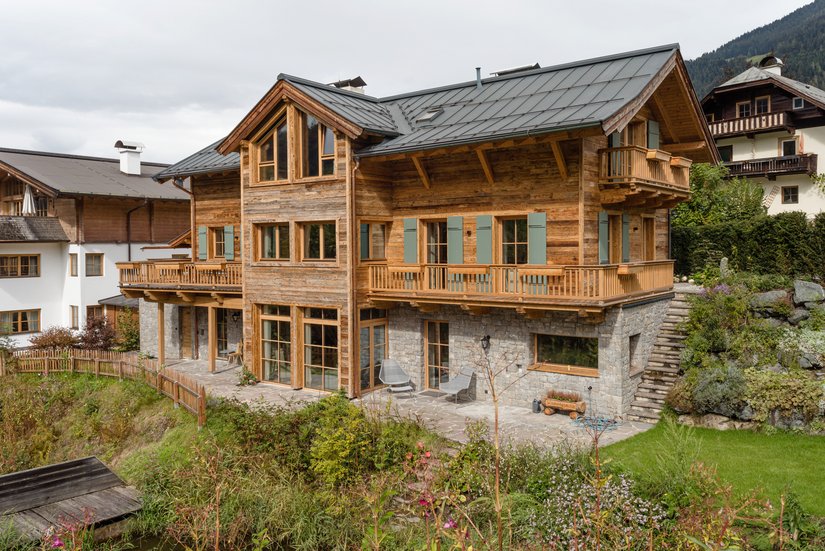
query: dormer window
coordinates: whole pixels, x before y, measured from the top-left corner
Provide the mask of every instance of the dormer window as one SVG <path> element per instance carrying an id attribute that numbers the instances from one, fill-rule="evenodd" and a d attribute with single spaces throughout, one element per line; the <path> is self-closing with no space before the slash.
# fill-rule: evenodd
<path id="1" fill-rule="evenodd" d="M 288 178 L 287 131 L 287 123 L 286 116 L 276 123 L 270 132 L 268 132 L 258 145 L 258 182 L 268 182 L 280 180 L 285 180 Z"/>
<path id="2" fill-rule="evenodd" d="M 302 128 L 302 164 L 301 177 L 329 176 L 334 174 L 335 138 L 333 131 L 322 124 L 313 116 L 302 112 L 301 116 Z"/>

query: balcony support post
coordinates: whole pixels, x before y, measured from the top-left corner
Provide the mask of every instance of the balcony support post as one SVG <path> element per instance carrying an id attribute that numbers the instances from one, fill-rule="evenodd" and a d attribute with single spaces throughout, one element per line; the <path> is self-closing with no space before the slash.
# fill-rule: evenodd
<path id="1" fill-rule="evenodd" d="M 165 366 L 166 361 L 165 352 L 165 304 L 162 302 L 157 302 L 157 315 L 158 337 L 158 357 L 159 365 L 161 368 Z"/>
<path id="2" fill-rule="evenodd" d="M 217 347 L 217 307 L 213 306 L 208 306 L 208 368 L 210 373 L 214 373 L 216 369 Z"/>

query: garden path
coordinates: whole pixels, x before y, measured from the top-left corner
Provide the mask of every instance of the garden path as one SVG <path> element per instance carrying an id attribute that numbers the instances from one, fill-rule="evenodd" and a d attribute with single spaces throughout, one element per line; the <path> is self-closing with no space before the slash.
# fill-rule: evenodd
<path id="1" fill-rule="evenodd" d="M 404 418 L 415 419 L 441 436 L 460 442 L 466 442 L 465 428 L 468 421 L 484 421 L 492 428 L 494 412 L 491 402 L 461 399 L 456 403 L 452 397 L 426 395 L 422 393 L 391 395 L 386 390 L 377 390 L 354 402 L 372 411 Z M 301 407 L 302 403 L 319 400 L 328 394 L 316 391 L 296 390 L 280 386 L 265 384 L 250 386 L 238 386 L 240 368 L 218 361 L 216 373 L 209 373 L 204 360 L 184 360 L 176 363 L 170 363 L 169 368 L 185 373 L 205 386 L 210 397 L 233 398 L 248 404 L 262 403 L 290 407 Z M 566 442 L 576 445 L 587 445 L 592 440 L 585 430 L 565 416 L 534 414 L 528 407 L 500 406 L 500 431 L 505 441 L 513 444 L 532 443 L 541 446 L 548 446 Z M 649 429 L 654 425 L 641 422 L 624 421 L 618 424 L 614 429 L 604 432 L 600 440 L 601 444 L 605 445 L 625 439 Z"/>

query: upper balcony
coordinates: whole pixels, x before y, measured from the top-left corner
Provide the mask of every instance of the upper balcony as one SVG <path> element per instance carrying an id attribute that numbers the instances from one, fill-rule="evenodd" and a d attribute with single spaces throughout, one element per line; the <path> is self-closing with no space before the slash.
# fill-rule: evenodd
<path id="1" fill-rule="evenodd" d="M 689 171 L 692 161 L 686 158 L 672 155 L 666 151 L 635 146 L 625 146 L 600 150 L 600 164 L 599 183 L 602 194 L 602 204 L 619 208 L 633 206 L 650 206 L 654 208 L 667 208 L 689 197 Z"/>
<path id="2" fill-rule="evenodd" d="M 744 135 L 783 130 L 791 130 L 790 119 L 787 112 L 775 112 L 773 113 L 765 113 L 746 117 L 721 120 L 708 123 L 712 135 L 715 139 L 726 137 L 730 137 L 738 135 Z"/>
<path id="3" fill-rule="evenodd" d="M 370 265 L 369 270 L 369 296 L 376 301 L 410 302 L 416 305 L 441 304 L 457 304 L 470 311 L 492 307 L 512 307 L 530 310 L 602 310 L 606 307 L 642 297 L 670 291 L 673 284 L 673 260 L 622 264 L 583 266 L 481 265 L 454 265 L 438 264 L 416 265 Z"/>
<path id="4" fill-rule="evenodd" d="M 775 179 L 777 175 L 796 174 L 806 174 L 811 175 L 817 173 L 817 154 L 806 154 L 804 155 L 794 155 L 727 162 L 723 164 L 729 169 L 729 177 L 766 177 L 771 180 Z"/>
<path id="5" fill-rule="evenodd" d="M 188 291 L 241 293 L 242 284 L 242 267 L 240 262 L 209 261 L 205 262 L 185 262 L 173 260 L 162 260 L 116 263 L 120 273 L 120 287 L 124 289 L 140 289 L 164 291 Z"/>

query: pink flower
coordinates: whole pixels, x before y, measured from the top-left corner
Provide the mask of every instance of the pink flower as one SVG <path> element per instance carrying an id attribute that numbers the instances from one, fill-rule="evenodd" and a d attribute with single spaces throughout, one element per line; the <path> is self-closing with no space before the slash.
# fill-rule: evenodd
<path id="1" fill-rule="evenodd" d="M 420 441 L 418 442 L 417 443 L 417 448 L 421 450 L 422 449 L 424 448 L 424 443 Z"/>
<path id="2" fill-rule="evenodd" d="M 431 457 L 431 453 L 432 452 L 428 451 L 423 455 L 427 458 L 430 458 Z"/>
<path id="3" fill-rule="evenodd" d="M 454 529 L 457 527 L 457 523 L 451 518 L 444 524 L 443 528 L 446 529 Z"/>
<path id="4" fill-rule="evenodd" d="M 63 548 L 64 546 L 64 542 L 58 537 L 56 535 L 53 539 L 51 547 L 53 549 L 59 548 Z"/>
<path id="5" fill-rule="evenodd" d="M 423 507 L 425 507 L 429 505 L 429 501 L 427 499 L 423 498 L 422 498 L 420 499 L 419 500 L 419 505 Z"/>

